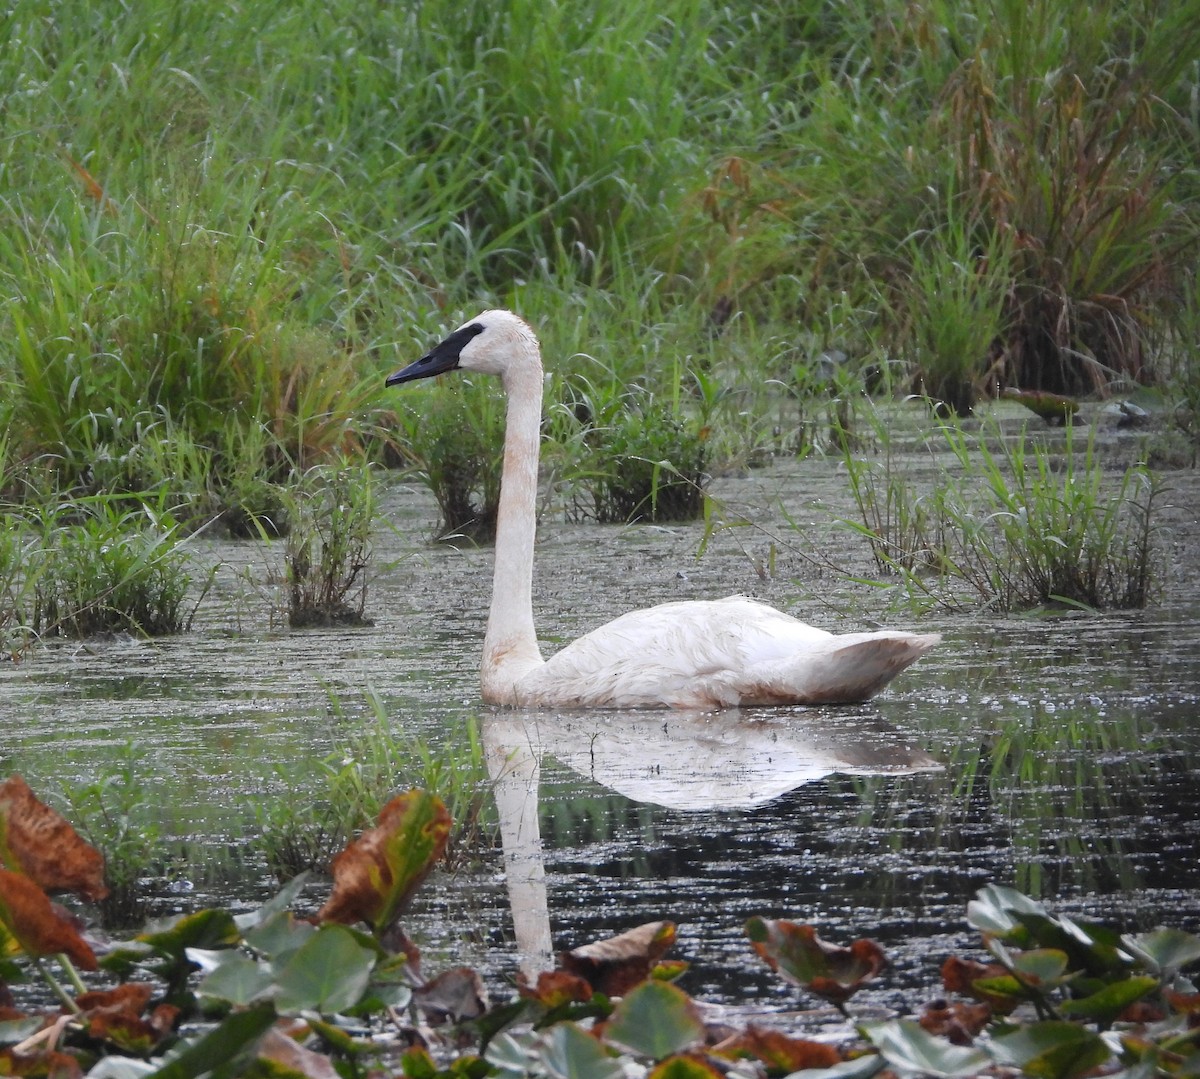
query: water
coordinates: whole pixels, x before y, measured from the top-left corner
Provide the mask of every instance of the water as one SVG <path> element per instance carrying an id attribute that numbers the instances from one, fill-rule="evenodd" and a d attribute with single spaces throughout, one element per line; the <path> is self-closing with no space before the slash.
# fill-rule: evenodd
<path id="1" fill-rule="evenodd" d="M 425 493 L 399 486 L 387 498 L 398 527 L 379 536 L 368 608 L 374 628 L 290 633 L 279 628 L 278 546 L 196 540 L 197 558 L 223 567 L 192 634 L 170 641 L 112 640 L 38 647 L 0 670 L 0 767 L 22 773 L 43 796 L 103 776 L 131 741 L 163 827 L 183 855 L 160 873 L 159 914 L 219 902 L 241 907 L 266 899 L 274 884 L 245 848 L 255 809 L 285 792 L 284 772 L 309 769 L 371 719 L 362 693 L 377 693 L 396 727 L 436 740 L 478 715 L 495 758 L 509 762 L 499 790 L 511 802 L 508 864 L 496 849 L 477 866 L 433 876 L 412 912 L 412 928 L 426 948 L 426 968 L 470 962 L 501 988 L 540 947 L 569 948 L 656 918 L 678 923 L 676 955 L 692 963 L 683 985 L 708 1001 L 788 1014 L 809 1004 L 754 958 L 741 927 L 751 914 L 813 922 L 826 940 L 874 937 L 889 953 L 891 968 L 855 1005 L 870 1010 L 910 1008 L 909 990 L 933 986 L 943 957 L 978 946 L 965 924 L 965 902 L 986 882 L 1016 884 L 1063 911 L 1139 930 L 1163 923 L 1200 932 L 1200 604 L 1195 600 L 1194 479 L 1187 473 L 1167 514 L 1176 527 L 1176 581 L 1163 606 L 1135 614 L 1045 617 L 938 616 L 919 625 L 944 632 L 945 642 L 869 705 L 839 709 L 782 709 L 718 716 L 603 713 L 585 716 L 488 714 L 477 703 L 476 670 L 490 580 L 490 553 L 428 547 L 424 540 L 435 513 Z M 633 605 L 750 592 L 829 629 L 862 628 L 879 598 L 814 561 L 779 524 L 778 498 L 801 527 L 825 530 L 845 487 L 832 464 L 807 462 L 721 483 L 718 493 L 760 526 L 720 532 L 697 561 L 702 526 L 605 528 L 542 522 L 535 602 L 546 651 Z M 526 885 L 514 920 L 506 882 Z M 839 558 L 853 545 L 843 532 L 833 543 Z M 912 618 L 891 613 L 888 624 L 912 625 Z"/>

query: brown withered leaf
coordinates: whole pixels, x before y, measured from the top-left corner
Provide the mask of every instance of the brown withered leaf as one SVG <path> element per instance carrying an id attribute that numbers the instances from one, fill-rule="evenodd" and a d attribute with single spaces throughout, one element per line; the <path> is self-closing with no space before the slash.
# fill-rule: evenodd
<path id="1" fill-rule="evenodd" d="M 769 1074 L 786 1074 L 805 1069 L 829 1068 L 845 1059 L 834 1046 L 811 1040 L 792 1037 L 781 1032 L 749 1025 L 746 1029 L 714 1046 L 713 1052 L 725 1057 L 749 1056 L 761 1061 L 766 1065 Z"/>
<path id="2" fill-rule="evenodd" d="M 448 1021 L 455 1022 L 477 1018 L 488 1009 L 489 1003 L 486 989 L 478 972 L 468 967 L 456 967 L 443 972 L 423 985 L 413 989 L 413 1002 L 422 1010 L 432 1025 L 439 1025 Z"/>
<path id="3" fill-rule="evenodd" d="M 584 1003 L 591 999 L 592 993 L 591 985 L 583 978 L 561 970 L 540 972 L 535 984 L 531 986 L 519 978 L 519 992 L 522 997 L 536 1001 L 548 1010 L 560 1007 L 568 1003 Z"/>
<path id="4" fill-rule="evenodd" d="M 856 939 L 848 948 L 821 940 L 812 926 L 781 919 L 776 920 L 753 917 L 746 922 L 747 933 L 755 950 L 769 965 L 786 979 L 809 990 L 841 1008 L 864 984 L 874 978 L 886 964 L 886 957 L 877 943 L 865 938 Z"/>
<path id="5" fill-rule="evenodd" d="M 83 1074 L 80 1064 L 72 1055 L 54 1050 L 48 1050 L 26 1053 L 19 1052 L 12 1046 L 0 1050 L 0 1074 L 9 1077 L 30 1077 L 30 1079 L 81 1079 Z"/>
<path id="6" fill-rule="evenodd" d="M 1000 1014 L 1009 1014 L 1020 1002 L 1020 997 L 1011 994 L 993 993 L 974 984 L 985 979 L 996 979 L 1011 977 L 1010 972 L 999 964 L 985 964 L 951 955 L 943 964 L 941 972 L 944 987 L 948 991 L 971 997 L 990 1006 L 993 1011 Z"/>
<path id="7" fill-rule="evenodd" d="M 623 995 L 649 977 L 659 959 L 674 943 L 676 936 L 675 923 L 668 921 L 656 921 L 641 925 L 618 935 L 562 953 L 560 959 L 562 969 L 587 981 L 594 991 L 613 997 Z"/>
<path id="8" fill-rule="evenodd" d="M 64 953 L 82 969 L 95 971 L 97 963 L 92 949 L 65 915 L 59 912 L 42 890 L 27 876 L 0 868 L 0 922 L 27 955 L 38 957 Z"/>
<path id="9" fill-rule="evenodd" d="M 257 1059 L 274 1065 L 274 1069 L 264 1069 L 262 1073 L 283 1075 L 308 1079 L 341 1079 L 339 1074 L 327 1056 L 305 1048 L 277 1027 L 270 1027 L 259 1043 L 257 1049 Z"/>
<path id="10" fill-rule="evenodd" d="M 423 790 L 415 789 L 391 799 L 380 813 L 377 826 L 366 831 L 336 856 L 331 867 L 334 878 L 333 893 L 317 915 L 317 920 L 351 924 L 360 921 L 368 922 L 379 933 L 391 927 L 418 886 L 444 852 L 452 823 L 449 813 L 439 798 Z"/>
<path id="11" fill-rule="evenodd" d="M 26 874 L 45 891 L 71 891 L 91 900 L 101 900 L 109 893 L 104 881 L 104 864 L 101 854 L 84 841 L 61 815 L 38 800 L 21 776 L 14 773 L 0 785 L 0 858 L 5 868 Z"/>
<path id="12" fill-rule="evenodd" d="M 939 1000 L 929 1004 L 918 1020 L 920 1026 L 930 1034 L 946 1038 L 955 1045 L 970 1046 L 992 1017 L 993 1009 L 986 1003 L 950 1002 Z"/>
<path id="13" fill-rule="evenodd" d="M 143 1012 L 150 1000 L 153 991 L 151 986 L 143 983 L 126 983 L 109 990 L 87 992 L 77 997 L 76 1002 L 91 1038 L 112 1044 L 124 1052 L 145 1056 L 149 1055 L 165 1036 L 172 1032 L 179 1014 L 179 1008 L 164 1003 L 155 1008 L 149 1017 L 144 1017 Z"/>

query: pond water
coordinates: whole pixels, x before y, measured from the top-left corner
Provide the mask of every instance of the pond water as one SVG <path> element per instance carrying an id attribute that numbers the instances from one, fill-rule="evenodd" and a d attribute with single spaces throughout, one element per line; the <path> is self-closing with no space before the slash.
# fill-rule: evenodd
<path id="1" fill-rule="evenodd" d="M 424 491 L 398 484 L 384 498 L 395 527 L 380 533 L 368 606 L 373 628 L 292 632 L 279 628 L 278 547 L 196 539 L 196 558 L 222 566 L 192 633 L 174 640 L 92 642 L 36 647 L 0 670 L 0 763 L 45 795 L 96 779 L 134 742 L 140 772 L 180 861 L 161 870 L 159 914 L 221 902 L 242 908 L 266 899 L 275 883 L 245 848 L 255 808 L 283 795 L 279 769 L 309 768 L 373 718 L 363 692 L 375 693 L 395 727 L 437 741 L 477 716 L 495 769 L 505 843 L 477 865 L 433 877 L 413 909 L 411 930 L 425 946 L 427 970 L 455 962 L 480 966 L 498 990 L 549 945 L 567 949 L 657 918 L 678 923 L 676 956 L 692 964 L 682 984 L 697 997 L 819 1025 L 827 1016 L 780 982 L 752 955 L 741 926 L 751 914 L 812 922 L 832 942 L 870 935 L 887 949 L 891 965 L 875 987 L 855 999 L 858 1008 L 911 1010 L 949 952 L 977 950 L 965 920 L 965 902 L 986 882 L 1013 884 L 1067 912 L 1139 930 L 1163 923 L 1200 932 L 1200 600 L 1195 593 L 1196 477 L 1181 475 L 1168 510 L 1170 557 L 1179 572 L 1162 605 L 1134 614 L 1042 617 L 882 614 L 878 592 L 848 583 L 831 563 L 866 557 L 830 519 L 849 510 L 836 463 L 818 460 L 781 465 L 716 484 L 726 509 L 753 524 L 717 533 L 698 559 L 703 526 L 605 528 L 543 521 L 534 603 L 546 651 L 627 608 L 672 599 L 750 592 L 828 629 L 864 628 L 872 619 L 943 632 L 944 642 L 867 706 L 716 714 L 603 712 L 580 715 L 489 713 L 477 703 L 476 671 L 490 581 L 490 553 L 427 545 L 434 510 Z M 799 527 L 820 535 L 821 559 L 779 525 L 781 502 Z"/>

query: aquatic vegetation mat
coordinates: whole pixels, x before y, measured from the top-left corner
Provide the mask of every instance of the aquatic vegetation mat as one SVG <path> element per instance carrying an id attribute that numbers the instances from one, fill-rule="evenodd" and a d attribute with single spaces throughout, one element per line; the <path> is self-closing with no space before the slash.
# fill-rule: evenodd
<path id="1" fill-rule="evenodd" d="M 9 1008 L 0 1030 L 0 1055 L 24 1074 L 89 1074 L 108 1077 L 291 1074 L 401 1074 L 422 1079 L 575 1074 L 617 1078 L 633 1065 L 659 1075 L 702 1079 L 729 1071 L 761 1078 L 806 1069 L 809 1076 L 870 1076 L 888 1069 L 901 1074 L 1075 1076 L 1097 1068 L 1189 1075 L 1200 1063 L 1194 1027 L 1200 996 L 1186 971 L 1200 963 L 1200 937 L 1170 928 L 1130 935 L 1063 917 L 1012 889 L 989 885 L 968 905 L 967 922 L 980 933 L 989 962 L 951 956 L 942 967 L 938 999 L 909 1017 L 856 1019 L 852 1000 L 887 964 L 883 949 L 865 938 L 845 947 L 821 940 L 814 927 L 754 917 L 745 926 L 754 951 L 799 990 L 836 1003 L 854 1026 L 835 1044 L 749 1026 L 709 1025 L 697 1003 L 677 984 L 688 964 L 664 958 L 675 940 L 675 925 L 661 920 L 562 954 L 558 968 L 521 978 L 515 998 L 494 1006 L 480 975 L 465 966 L 429 976 L 422 969 L 420 952 L 401 927 L 406 904 L 445 849 L 452 822 L 441 800 L 418 788 L 397 796 L 335 862 L 332 895 L 313 917 L 299 917 L 291 909 L 305 880 L 298 877 L 258 910 L 236 917 L 221 908 L 195 911 L 103 949 L 47 898 L 49 890 L 68 890 L 93 900 L 103 894 L 100 859 L 57 813 L 40 803 L 18 775 L 0 784 L 0 939 L 6 955 L 0 971 L 9 983 L 34 970 L 54 993 L 62 1008 L 44 1013 Z M 115 979 L 116 985 L 87 989 L 79 970 Z M 62 967 L 67 985 L 49 968 L 52 958 Z"/>

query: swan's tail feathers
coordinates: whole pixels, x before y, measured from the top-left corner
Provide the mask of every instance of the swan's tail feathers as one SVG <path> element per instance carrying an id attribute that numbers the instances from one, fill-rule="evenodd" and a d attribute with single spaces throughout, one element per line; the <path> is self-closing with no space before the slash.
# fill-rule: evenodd
<path id="1" fill-rule="evenodd" d="M 743 699 L 742 703 L 850 704 L 869 700 L 897 675 L 935 646 L 941 639 L 940 634 L 917 634 L 887 631 L 849 634 L 832 638 L 830 651 L 815 655 L 810 651 L 803 654 L 798 662 L 783 660 L 771 665 L 775 669 L 758 681 L 762 700 Z"/>

